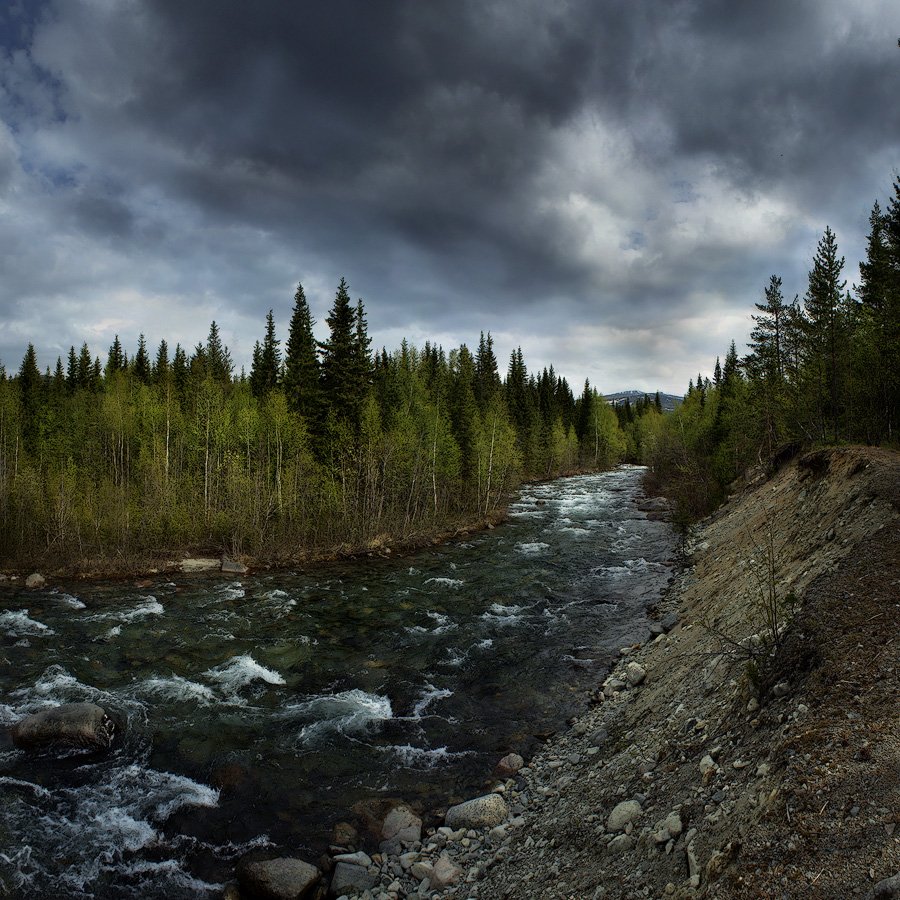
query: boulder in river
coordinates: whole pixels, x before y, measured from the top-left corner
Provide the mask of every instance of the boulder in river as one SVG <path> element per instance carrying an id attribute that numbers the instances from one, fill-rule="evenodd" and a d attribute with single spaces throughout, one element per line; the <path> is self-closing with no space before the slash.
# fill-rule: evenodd
<path id="1" fill-rule="evenodd" d="M 95 750 L 107 749 L 113 740 L 116 724 L 103 708 L 91 702 L 69 703 L 43 710 L 27 717 L 11 727 L 11 736 L 15 745 L 21 749 L 30 750 L 48 749 L 53 747 L 80 748 Z"/>
<path id="2" fill-rule="evenodd" d="M 26 578 L 25 585 L 27 589 L 38 589 L 43 588 L 46 584 L 46 578 L 41 574 L 36 572 L 31 574 Z"/>

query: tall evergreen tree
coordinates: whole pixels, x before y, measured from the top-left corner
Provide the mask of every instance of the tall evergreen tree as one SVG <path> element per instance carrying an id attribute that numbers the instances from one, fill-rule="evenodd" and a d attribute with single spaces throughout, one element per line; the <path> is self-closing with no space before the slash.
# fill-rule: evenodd
<path id="1" fill-rule="evenodd" d="M 23 416 L 22 431 L 23 439 L 26 449 L 33 454 L 37 448 L 40 429 L 39 416 L 43 401 L 44 382 L 37 364 L 35 347 L 29 342 L 18 373 L 18 384 L 20 393 Z"/>
<path id="2" fill-rule="evenodd" d="M 475 398 L 480 410 L 484 411 L 499 390 L 501 385 L 496 357 L 493 348 L 493 341 L 491 333 L 481 332 L 478 349 L 475 358 Z"/>
<path id="3" fill-rule="evenodd" d="M 294 297 L 294 305 L 290 324 L 285 356 L 284 390 L 289 407 L 309 422 L 319 420 L 321 408 L 320 383 L 320 369 L 315 338 L 313 332 L 314 323 L 302 286 L 299 282 Z"/>
<path id="4" fill-rule="evenodd" d="M 156 383 L 162 383 L 167 380 L 171 369 L 167 342 L 163 338 L 160 342 L 153 365 L 152 374 L 153 381 Z"/>
<path id="5" fill-rule="evenodd" d="M 823 441 L 830 435 L 833 440 L 838 439 L 842 414 L 841 393 L 845 360 L 845 344 L 843 294 L 846 283 L 840 278 L 846 260 L 838 256 L 837 239 L 830 227 L 826 227 L 824 235 L 818 243 L 812 269 L 808 276 L 808 287 L 805 298 L 805 354 L 807 363 L 813 373 L 816 417 L 820 436 Z"/>
<path id="6" fill-rule="evenodd" d="M 336 421 L 348 423 L 355 427 L 358 423 L 358 416 L 363 397 L 359 393 L 359 364 L 355 309 L 351 304 L 347 282 L 341 278 L 331 310 L 326 320 L 330 330 L 329 339 L 321 346 L 322 356 L 322 386 L 325 400 Z"/>
<path id="7" fill-rule="evenodd" d="M 79 369 L 78 358 L 74 346 L 70 346 L 67 359 L 66 380 L 66 385 L 69 393 L 74 393 L 79 386 Z"/>
<path id="8" fill-rule="evenodd" d="M 270 308 L 266 318 L 266 329 L 263 344 L 256 343 L 251 369 L 250 380 L 251 389 L 256 397 L 263 397 L 277 387 L 280 379 L 281 363 L 280 341 L 276 337 L 273 312 Z"/>
<path id="9" fill-rule="evenodd" d="M 142 383 L 146 384 L 150 382 L 151 374 L 151 365 L 146 346 L 146 342 L 144 334 L 140 334 L 139 339 L 138 348 L 132 363 L 132 371 L 136 379 Z"/>
<path id="10" fill-rule="evenodd" d="M 116 373 L 123 370 L 126 365 L 126 359 L 118 336 L 116 333 L 113 344 L 109 347 L 105 372 L 105 376 L 109 378 Z"/>
<path id="11" fill-rule="evenodd" d="M 226 345 L 222 341 L 217 323 L 213 320 L 210 325 L 206 346 L 203 348 L 205 352 L 205 368 L 209 375 L 214 381 L 227 386 L 231 384 L 233 364 L 230 352 Z"/>

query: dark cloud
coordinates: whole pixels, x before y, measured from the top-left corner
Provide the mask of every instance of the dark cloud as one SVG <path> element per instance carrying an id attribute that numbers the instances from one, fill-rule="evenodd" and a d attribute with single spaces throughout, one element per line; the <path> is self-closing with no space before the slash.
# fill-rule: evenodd
<path id="1" fill-rule="evenodd" d="M 167 319 L 195 334 L 165 336 L 191 344 L 214 315 L 240 352 L 249 351 L 270 305 L 286 319 L 294 284 L 302 278 L 321 321 L 341 273 L 367 301 L 375 335 L 429 330 L 463 341 L 489 327 L 545 364 L 545 355 L 571 345 L 572 382 L 626 372 L 628 346 L 636 383 L 674 389 L 717 351 L 723 322 L 737 331 L 772 270 L 799 291 L 818 232 L 828 223 L 849 239 L 849 260 L 862 244 L 861 228 L 871 200 L 887 191 L 898 129 L 896 37 L 900 15 L 886 0 L 856 3 L 696 0 L 673 2 L 404 2 L 304 4 L 230 0 L 16 3 L 0 26 L 0 192 L 6 203 L 0 238 L 20 251 L 4 254 L 0 303 L 13 324 L 0 334 L 0 359 L 17 354 L 36 307 L 83 296 L 85 315 L 49 317 L 59 329 L 87 327 L 103 342 L 112 330 L 149 330 L 139 297 L 179 311 Z M 596 356 L 576 337 L 580 324 L 595 334 Z M 717 326 L 693 328 L 706 314 Z M 58 337 L 79 344 L 83 333 Z"/>

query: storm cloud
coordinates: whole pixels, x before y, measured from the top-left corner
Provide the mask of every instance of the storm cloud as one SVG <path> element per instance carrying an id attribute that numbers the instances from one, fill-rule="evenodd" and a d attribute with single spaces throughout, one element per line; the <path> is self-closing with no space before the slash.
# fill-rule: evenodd
<path id="1" fill-rule="evenodd" d="M 577 386 L 586 377 L 602 389 L 633 387 L 684 392 L 687 380 L 749 331 L 749 314 L 773 271 L 783 276 L 786 294 L 802 293 L 817 239 L 828 223 L 836 232 L 853 282 L 872 202 L 888 194 L 897 164 L 900 11 L 892 1 L 684 2 L 404 2 L 304 4 L 157 0 L 16 2 L 0 25 L 0 359 L 13 371 L 32 340 L 45 366 L 85 339 L 102 356 L 116 332 L 131 351 L 139 333 L 192 347 L 216 318 L 239 363 L 246 363 L 271 307 L 284 334 L 296 281 L 302 281 L 320 323 L 342 274 L 365 300 L 375 345 L 434 339 L 449 347 L 491 330 L 501 357 L 520 344 L 531 369 L 552 363 Z"/>

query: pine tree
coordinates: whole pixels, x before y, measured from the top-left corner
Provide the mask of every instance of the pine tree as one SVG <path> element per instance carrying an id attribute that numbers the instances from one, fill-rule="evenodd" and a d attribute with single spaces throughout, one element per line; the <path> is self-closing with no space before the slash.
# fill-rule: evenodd
<path id="1" fill-rule="evenodd" d="M 348 423 L 354 427 L 358 424 L 358 415 L 362 400 L 359 391 L 356 322 L 356 313 L 351 303 L 346 280 L 341 278 L 331 310 L 326 319 L 330 332 L 328 340 L 321 346 L 322 356 L 322 387 L 325 400 L 336 421 Z"/>
<path id="2" fill-rule="evenodd" d="M 35 348 L 32 343 L 29 343 L 18 374 L 18 384 L 20 393 L 23 416 L 22 433 L 25 446 L 28 451 L 32 453 L 36 452 L 40 432 L 39 415 L 43 401 L 43 394 L 44 382 L 37 364 Z"/>
<path id="3" fill-rule="evenodd" d="M 478 349 L 475 358 L 475 398 L 480 410 L 484 411 L 498 391 L 501 385 L 498 370 L 498 365 L 493 349 L 493 341 L 490 331 L 486 334 L 481 332 Z"/>
<path id="4" fill-rule="evenodd" d="M 233 364 L 230 352 L 222 341 L 217 323 L 212 320 L 205 348 L 205 368 L 211 378 L 222 385 L 229 386 L 232 378 Z"/>
<path id="5" fill-rule="evenodd" d="M 186 354 L 180 343 L 176 343 L 172 366 L 172 375 L 174 384 L 179 397 L 183 400 L 186 395 L 190 368 Z"/>
<path id="6" fill-rule="evenodd" d="M 116 333 L 113 344 L 109 348 L 105 373 L 105 378 L 110 378 L 116 373 L 125 369 L 126 361 L 124 353 L 118 336 Z"/>
<path id="7" fill-rule="evenodd" d="M 78 359 L 78 370 L 77 381 L 78 387 L 93 390 L 97 388 L 99 381 L 94 379 L 94 364 L 87 344 L 85 341 L 81 347 Z"/>
<path id="8" fill-rule="evenodd" d="M 804 306 L 805 316 L 805 352 L 806 362 L 813 372 L 814 386 L 814 400 L 818 429 L 822 440 L 827 439 L 829 427 L 832 439 L 836 441 L 840 432 L 843 368 L 846 360 L 843 312 L 843 291 L 846 284 L 840 277 L 846 260 L 838 255 L 836 236 L 827 226 L 824 234 L 818 243 L 812 269 L 809 274 Z"/>
<path id="9" fill-rule="evenodd" d="M 150 382 L 151 372 L 151 366 L 149 356 L 147 351 L 145 337 L 143 333 L 139 337 L 138 349 L 132 362 L 131 369 L 136 379 L 142 383 L 146 384 Z"/>
<path id="10" fill-rule="evenodd" d="M 157 384 L 165 382 L 168 378 L 170 373 L 170 365 L 168 349 L 168 345 L 165 340 L 161 340 L 158 347 L 152 370 L 152 380 Z"/>
<path id="11" fill-rule="evenodd" d="M 309 422 L 318 422 L 321 410 L 320 379 L 320 368 L 317 353 L 317 346 L 313 332 L 314 323 L 303 289 L 299 282 L 294 297 L 294 304 L 286 347 L 285 360 L 284 388 L 289 407 Z"/>
<path id="12" fill-rule="evenodd" d="M 78 358 L 74 346 L 70 346 L 70 348 L 67 359 L 66 380 L 67 389 L 70 394 L 74 393 L 79 386 L 79 367 Z"/>
<path id="13" fill-rule="evenodd" d="M 257 341 L 254 350 L 250 379 L 251 389 L 255 397 L 263 397 L 278 386 L 281 367 L 281 356 L 279 342 L 276 337 L 273 312 L 270 308 L 266 318 L 266 329 L 262 347 Z"/>

